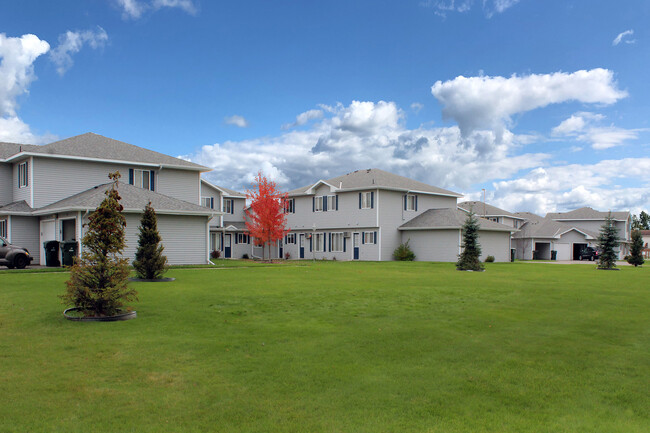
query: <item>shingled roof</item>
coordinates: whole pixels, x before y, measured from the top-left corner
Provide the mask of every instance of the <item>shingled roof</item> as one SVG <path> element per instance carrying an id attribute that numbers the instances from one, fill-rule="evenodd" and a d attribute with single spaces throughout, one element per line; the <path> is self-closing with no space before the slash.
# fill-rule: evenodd
<path id="1" fill-rule="evenodd" d="M 547 217 L 545 219 L 534 214 L 530 214 L 531 216 L 521 227 L 519 231 L 513 235 L 513 238 L 558 238 L 565 233 L 574 230 L 584 234 L 590 239 L 598 239 L 598 234 L 582 228 L 578 228 L 566 223 L 556 221 Z"/>
<path id="2" fill-rule="evenodd" d="M 464 225 L 467 218 L 467 213 L 458 209 L 444 208 L 438 209 L 430 209 L 402 225 L 397 230 L 429 230 L 452 229 L 460 229 Z M 513 232 L 517 230 L 511 227 L 485 219 L 478 218 L 479 229 L 485 231 L 498 231 Z"/>
<path id="3" fill-rule="evenodd" d="M 197 164 L 107 137 L 92 133 L 87 133 L 40 146 L 36 145 L 20 145 L 12 143 L 4 143 L 0 148 L 0 155 L 7 154 L 3 159 L 9 159 L 22 153 L 35 154 L 46 156 L 52 156 L 80 158 L 92 160 L 106 160 L 133 163 L 139 163 L 144 165 L 169 167 L 200 171 L 210 171 L 211 169 Z"/>
<path id="4" fill-rule="evenodd" d="M 476 215 L 481 216 L 506 216 L 517 219 L 525 219 L 510 212 L 489 204 L 483 202 L 477 201 L 466 201 L 464 202 L 458 203 L 458 207 L 467 211 L 473 210 Z"/>
<path id="5" fill-rule="evenodd" d="M 546 217 L 556 220 L 603 220 L 608 216 L 609 212 L 597 211 L 590 207 L 583 207 L 569 212 L 551 213 L 547 213 Z M 629 217 L 630 213 L 628 212 L 611 212 L 613 220 L 625 221 Z"/>
<path id="6" fill-rule="evenodd" d="M 379 169 L 373 168 L 374 169 L 359 170 L 323 181 L 333 187 L 342 192 L 372 188 L 373 189 L 385 189 L 409 192 L 425 193 L 443 195 L 455 197 L 462 197 L 461 194 L 426 184 L 409 178 L 384 171 Z M 310 194 L 309 190 L 320 182 L 289 191 L 288 195 L 293 196 Z"/>
<path id="7" fill-rule="evenodd" d="M 125 212 L 142 212 L 149 201 L 158 214 L 183 214 L 208 216 L 219 213 L 205 207 L 171 197 L 152 191 L 120 182 L 118 189 Z M 106 198 L 105 192 L 111 187 L 112 183 L 107 183 L 87 190 L 41 208 L 34 210 L 33 215 L 39 215 L 65 211 L 88 210 L 94 210 Z"/>
<path id="8" fill-rule="evenodd" d="M 30 214 L 33 210 L 27 203 L 27 202 L 23 200 L 21 201 L 16 201 L 0 207 L 0 213 L 5 215 L 10 214 Z"/>

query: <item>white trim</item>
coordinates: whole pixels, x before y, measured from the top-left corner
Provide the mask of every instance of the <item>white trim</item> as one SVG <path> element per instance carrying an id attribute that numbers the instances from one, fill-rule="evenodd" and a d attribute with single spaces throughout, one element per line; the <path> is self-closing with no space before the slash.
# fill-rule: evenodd
<path id="1" fill-rule="evenodd" d="M 35 169 L 33 161 L 33 157 L 32 156 L 29 160 L 29 167 L 28 165 L 29 174 L 28 172 L 30 179 L 29 178 L 30 186 L 30 207 L 34 208 L 34 181 L 33 183 L 34 169 Z"/>
<path id="2" fill-rule="evenodd" d="M 318 180 L 317 182 L 312 185 L 306 190 L 304 194 L 309 195 L 314 195 L 315 193 L 315 188 L 320 185 L 322 184 L 327 186 L 330 188 L 330 192 L 335 192 L 339 190 L 339 189 L 323 180 Z"/>
<path id="3" fill-rule="evenodd" d="M 59 208 L 55 208 L 44 210 L 38 210 L 28 214 L 31 216 L 39 216 L 67 212 L 86 211 L 93 212 L 96 207 L 88 208 L 79 207 L 69 206 L 71 207 Z M 156 214 L 179 215 L 186 215 L 203 216 L 211 218 L 220 214 L 220 212 L 214 211 L 192 211 L 174 210 L 156 209 Z M 124 209 L 123 213 L 136 213 L 141 214 L 144 210 L 137 207 L 137 209 Z"/>
<path id="4" fill-rule="evenodd" d="M 434 192 L 428 191 L 421 191 L 402 188 L 395 187 L 391 187 L 372 185 L 367 185 L 369 186 L 350 188 L 340 188 L 335 192 L 343 193 L 347 192 L 364 191 L 368 191 L 368 188 L 375 188 L 383 190 L 403 192 L 410 192 L 418 194 L 431 195 L 460 198 L 464 197 L 462 194 Z M 313 195 L 313 193 L 308 193 L 306 189 L 304 192 L 299 192 L 289 193 L 287 197 L 295 197 L 302 196 Z"/>
<path id="5" fill-rule="evenodd" d="M 505 217 L 524 221 L 528 221 L 528 219 L 511 215 L 503 214 L 491 214 L 479 215 L 479 214 L 475 212 L 475 215 L 481 217 Z M 464 212 L 468 213 L 471 211 L 458 206 L 457 205 L 458 210 L 464 211 Z"/>
<path id="6" fill-rule="evenodd" d="M 5 160 L 5 162 L 10 162 L 14 160 L 25 156 L 75 160 L 85 161 L 89 161 L 120 164 L 123 165 L 137 165 L 151 167 L 161 167 L 178 169 L 192 171 L 205 172 L 212 171 L 212 169 L 205 167 L 190 167 L 172 164 L 150 163 L 135 161 L 116 160 L 99 158 L 86 157 L 67 155 L 50 154 L 31 152 L 20 152 L 20 153 L 13 155 Z"/>
<path id="7" fill-rule="evenodd" d="M 223 197 L 236 198 L 246 198 L 246 194 L 237 195 L 233 195 L 224 190 L 220 187 L 210 182 L 203 178 L 200 178 L 201 182 L 202 182 L 220 192 Z"/>
<path id="8" fill-rule="evenodd" d="M 457 226 L 444 226 L 440 227 L 398 227 L 398 230 L 403 231 L 431 230 L 448 230 L 452 229 L 455 230 L 460 228 Z M 504 232 L 516 233 L 518 230 L 511 229 L 489 228 L 479 228 L 479 231 L 487 231 Z"/>
<path id="9" fill-rule="evenodd" d="M 588 239 L 593 239 L 591 240 L 597 239 L 592 236 L 578 229 L 578 228 L 573 227 L 569 229 L 562 232 L 555 236 L 555 238 L 559 238 L 558 239 L 565 234 L 571 231 L 575 231 L 574 230 L 582 234 Z"/>

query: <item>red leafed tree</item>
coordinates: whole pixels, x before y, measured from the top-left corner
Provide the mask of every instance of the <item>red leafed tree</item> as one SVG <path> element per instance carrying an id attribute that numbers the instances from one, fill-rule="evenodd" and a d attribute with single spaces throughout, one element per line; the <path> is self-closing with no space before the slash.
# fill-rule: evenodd
<path id="1" fill-rule="evenodd" d="M 247 198 L 251 201 L 250 208 L 245 210 L 246 218 L 246 226 L 250 236 L 255 237 L 255 243 L 263 247 L 263 260 L 266 246 L 275 245 L 290 231 L 286 229 L 286 216 L 284 212 L 284 204 L 287 197 L 287 193 L 282 193 L 278 190 L 275 182 L 270 181 L 258 171 L 255 181 L 254 189 L 247 191 Z"/>

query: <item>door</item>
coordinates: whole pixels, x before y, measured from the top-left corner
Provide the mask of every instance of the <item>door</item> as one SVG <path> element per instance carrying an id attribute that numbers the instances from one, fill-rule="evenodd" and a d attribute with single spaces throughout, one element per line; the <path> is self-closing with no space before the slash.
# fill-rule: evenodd
<path id="1" fill-rule="evenodd" d="M 359 252 L 360 238 L 360 234 L 358 233 L 354 233 L 353 236 L 353 260 L 359 260 Z"/>
<path id="2" fill-rule="evenodd" d="M 231 258 L 231 234 L 225 234 L 224 237 L 224 258 Z"/>
<path id="3" fill-rule="evenodd" d="M 299 237 L 299 246 L 300 258 L 304 260 L 305 236 L 304 234 L 300 234 Z"/>
<path id="4" fill-rule="evenodd" d="M 282 259 L 283 257 L 283 240 L 279 240 L 279 249 L 278 254 L 279 252 L 279 256 L 278 258 Z"/>
<path id="5" fill-rule="evenodd" d="M 46 258 L 45 250 L 42 244 L 47 241 L 56 240 L 56 220 L 45 220 L 40 222 L 40 246 L 41 252 L 40 259 L 40 264 L 45 264 L 45 256 Z"/>

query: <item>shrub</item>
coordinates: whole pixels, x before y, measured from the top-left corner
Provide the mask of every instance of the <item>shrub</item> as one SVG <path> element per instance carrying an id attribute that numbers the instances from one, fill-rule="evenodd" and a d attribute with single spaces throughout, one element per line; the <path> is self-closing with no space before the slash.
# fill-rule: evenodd
<path id="1" fill-rule="evenodd" d="M 491 255 L 488 255 L 485 260 L 486 263 L 490 263 L 495 262 L 495 257 Z"/>
<path id="2" fill-rule="evenodd" d="M 284 256 L 285 260 L 289 260 L 291 258 L 291 254 L 289 252 L 285 252 Z"/>
<path id="3" fill-rule="evenodd" d="M 139 231 L 138 247 L 133 264 L 133 266 L 139 279 L 160 279 L 167 270 L 167 259 L 163 254 L 164 246 L 160 244 L 162 239 L 157 229 L 157 218 L 154 209 L 149 202 L 144 210 L 141 220 Z"/>
<path id="4" fill-rule="evenodd" d="M 123 207 L 120 203 L 121 198 L 117 191 L 120 174 L 117 172 L 108 174 L 113 183 L 105 193 L 106 197 L 94 212 L 89 216 L 88 229 L 82 240 L 83 252 L 81 257 L 70 269 L 70 277 L 66 284 L 66 291 L 61 297 L 65 305 L 73 305 L 86 317 L 112 316 L 118 314 L 126 302 L 137 299 L 137 292 L 127 286 L 130 272 L 130 266 L 127 258 L 122 257 L 122 252 L 125 246 L 125 233 L 126 219 L 122 213 Z"/>
<path id="5" fill-rule="evenodd" d="M 215 259 L 219 259 L 221 255 L 221 252 L 218 250 L 213 250 L 211 253 L 211 258 Z"/>
<path id="6" fill-rule="evenodd" d="M 398 261 L 412 261 L 416 258 L 414 252 L 410 249 L 409 244 L 410 239 L 404 243 L 400 244 L 395 250 L 393 254 L 393 258 Z"/>

